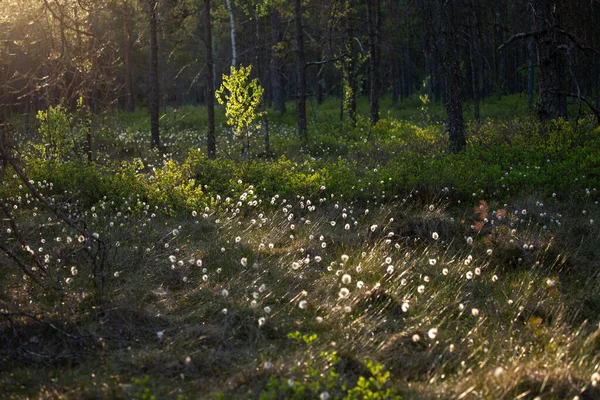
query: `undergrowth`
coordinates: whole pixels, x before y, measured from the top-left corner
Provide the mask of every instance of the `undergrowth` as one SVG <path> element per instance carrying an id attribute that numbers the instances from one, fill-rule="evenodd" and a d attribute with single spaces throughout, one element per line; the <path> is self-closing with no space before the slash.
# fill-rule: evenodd
<path id="1" fill-rule="evenodd" d="M 6 398 L 194 398 L 319 399 L 536 398 L 595 398 L 599 396 L 600 292 L 597 243 L 600 238 L 598 201 L 600 132 L 588 121 L 539 124 L 527 118 L 470 122 L 468 146 L 462 154 L 449 154 L 442 125 L 400 120 L 391 115 L 371 129 L 360 119 L 356 127 L 323 124 L 304 150 L 284 120 L 270 125 L 274 157 L 261 158 L 259 131 L 253 133 L 249 160 L 238 160 L 240 144 L 223 129 L 220 138 L 220 159 L 208 160 L 193 129 L 176 136 L 176 122 L 164 153 L 149 152 L 134 125 L 122 131 L 110 126 L 97 139 L 93 163 L 66 145 L 46 158 L 38 141 L 21 147 L 22 167 L 40 196 L 36 196 L 9 166 L 5 169 L 0 194 L 5 211 L 0 239 L 32 268 L 29 276 L 4 254 L 0 258 L 5 273 L 0 276 L 0 385 Z M 93 252 L 102 252 L 102 265 Z"/>

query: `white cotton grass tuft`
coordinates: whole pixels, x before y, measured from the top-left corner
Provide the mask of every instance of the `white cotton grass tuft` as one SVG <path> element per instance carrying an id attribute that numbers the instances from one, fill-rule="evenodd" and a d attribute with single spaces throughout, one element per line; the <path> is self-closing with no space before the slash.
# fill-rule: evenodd
<path id="1" fill-rule="evenodd" d="M 434 327 L 430 329 L 429 329 L 428 333 L 428 337 L 431 339 L 435 339 L 438 333 L 438 329 Z"/>
<path id="2" fill-rule="evenodd" d="M 344 285 L 349 285 L 351 283 L 352 279 L 350 275 L 348 274 L 344 274 L 341 280 Z"/>

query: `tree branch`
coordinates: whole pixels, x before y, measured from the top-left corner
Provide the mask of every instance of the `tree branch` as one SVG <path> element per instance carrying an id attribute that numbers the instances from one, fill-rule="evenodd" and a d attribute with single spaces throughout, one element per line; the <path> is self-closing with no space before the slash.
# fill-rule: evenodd
<path id="1" fill-rule="evenodd" d="M 594 48 L 583 44 L 572 34 L 571 33 L 564 30 L 557 30 L 557 32 L 562 34 L 566 36 L 580 49 L 584 51 L 590 51 L 596 54 L 596 55 L 600 55 L 600 50 Z"/>
<path id="2" fill-rule="evenodd" d="M 317 61 L 309 62 L 305 63 L 305 68 L 310 66 L 327 64 L 328 63 L 334 62 L 350 57 L 346 54 L 344 54 L 336 58 L 319 61 Z"/>
<path id="3" fill-rule="evenodd" d="M 568 92 L 559 92 L 563 95 L 569 97 L 576 98 L 585 103 L 595 115 L 598 124 L 600 125 L 600 110 L 598 109 L 584 96 L 579 95 Z"/>
<path id="4" fill-rule="evenodd" d="M 497 48 L 498 52 L 511 43 L 517 40 L 519 40 L 531 37 L 536 35 L 536 33 L 534 32 L 523 32 L 521 33 L 515 34 Z"/>
<path id="5" fill-rule="evenodd" d="M 24 273 L 28 276 L 38 285 L 43 288 L 46 288 L 46 286 L 30 269 L 19 257 L 1 242 L 0 243 L 0 250 L 1 250 L 14 261 L 15 261 Z"/>

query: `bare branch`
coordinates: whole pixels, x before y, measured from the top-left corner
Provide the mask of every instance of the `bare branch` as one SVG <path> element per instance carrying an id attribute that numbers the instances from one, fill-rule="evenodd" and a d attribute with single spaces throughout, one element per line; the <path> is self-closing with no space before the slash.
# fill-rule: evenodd
<path id="1" fill-rule="evenodd" d="M 344 54 L 340 56 L 332 59 L 330 59 L 319 61 L 308 62 L 305 64 L 305 68 L 311 66 L 317 65 L 321 65 L 342 60 L 347 58 L 350 57 L 346 54 Z"/>
<path id="2" fill-rule="evenodd" d="M 497 48 L 498 51 L 502 50 L 505 47 L 511 43 L 517 40 L 519 40 L 531 37 L 536 35 L 536 33 L 532 32 L 523 32 L 514 35 L 511 37 Z"/>
<path id="3" fill-rule="evenodd" d="M 560 92 L 562 95 L 573 98 L 576 98 L 586 104 L 595 115 L 598 125 L 600 125 L 600 109 L 598 109 L 584 96 L 578 95 L 580 94 L 575 94 L 568 92 Z"/>
<path id="4" fill-rule="evenodd" d="M 562 34 L 566 36 L 580 49 L 584 51 L 589 51 L 595 53 L 596 55 L 600 55 L 600 50 L 597 49 L 589 46 L 584 45 L 580 40 L 572 34 L 571 33 L 564 30 L 557 30 L 557 32 Z"/>
<path id="5" fill-rule="evenodd" d="M 16 254 L 7 247 L 4 243 L 0 242 L 0 250 L 1 250 L 14 261 L 15 261 L 24 273 L 29 277 L 38 285 L 43 288 L 46 288 L 46 286 Z"/>

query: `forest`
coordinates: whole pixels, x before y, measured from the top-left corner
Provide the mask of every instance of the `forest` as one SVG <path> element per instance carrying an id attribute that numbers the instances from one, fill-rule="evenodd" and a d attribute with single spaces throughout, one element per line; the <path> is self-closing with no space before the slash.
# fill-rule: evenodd
<path id="1" fill-rule="evenodd" d="M 0 398 L 12 399 L 581 399 L 600 399 L 600 6 L 597 0 L 0 0 Z"/>

